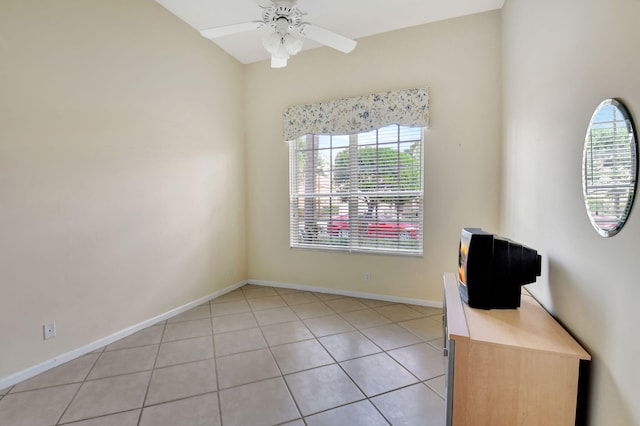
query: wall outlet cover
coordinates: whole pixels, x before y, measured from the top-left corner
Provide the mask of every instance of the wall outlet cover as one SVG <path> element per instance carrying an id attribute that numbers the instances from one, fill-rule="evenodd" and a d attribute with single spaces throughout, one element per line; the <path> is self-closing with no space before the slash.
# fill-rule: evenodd
<path id="1" fill-rule="evenodd" d="M 56 329 L 56 324 L 57 323 L 53 322 L 52 323 L 48 323 L 43 325 L 44 340 L 47 340 L 56 337 L 57 330 Z"/>

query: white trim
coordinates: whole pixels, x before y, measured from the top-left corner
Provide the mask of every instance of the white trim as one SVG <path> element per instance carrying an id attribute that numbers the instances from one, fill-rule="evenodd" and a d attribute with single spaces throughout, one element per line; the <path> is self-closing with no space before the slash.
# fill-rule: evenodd
<path id="1" fill-rule="evenodd" d="M 35 376 L 57 366 L 89 353 L 130 335 L 156 323 L 166 320 L 174 316 L 189 310 L 203 303 L 207 302 L 245 285 L 249 281 L 242 281 L 220 290 L 219 290 L 181 306 L 117 332 L 108 336 L 71 351 L 62 354 L 41 363 L 0 379 L 0 389 L 4 389 Z"/>
<path id="2" fill-rule="evenodd" d="M 304 291 L 311 291 L 321 293 L 333 294 L 352 297 L 362 298 L 406 304 L 412 304 L 422 306 L 441 308 L 443 307 L 443 303 L 439 301 L 435 301 L 387 295 L 373 293 L 353 291 L 337 289 L 296 284 L 250 279 L 246 283 L 262 286 L 266 286 L 293 289 Z"/>

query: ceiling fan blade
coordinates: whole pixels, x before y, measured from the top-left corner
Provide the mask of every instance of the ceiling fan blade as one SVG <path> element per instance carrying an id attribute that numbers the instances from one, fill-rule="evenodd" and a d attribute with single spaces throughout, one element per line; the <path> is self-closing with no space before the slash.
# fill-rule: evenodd
<path id="1" fill-rule="evenodd" d="M 264 22 L 258 21 L 252 21 L 250 22 L 240 23 L 202 30 L 199 32 L 202 36 L 209 39 L 213 39 L 225 36 L 259 29 L 264 26 Z"/>
<path id="2" fill-rule="evenodd" d="M 357 43 L 356 41 L 343 36 L 326 29 L 310 24 L 305 24 L 300 27 L 300 34 L 309 39 L 325 45 L 345 53 L 349 53 L 356 47 Z"/>

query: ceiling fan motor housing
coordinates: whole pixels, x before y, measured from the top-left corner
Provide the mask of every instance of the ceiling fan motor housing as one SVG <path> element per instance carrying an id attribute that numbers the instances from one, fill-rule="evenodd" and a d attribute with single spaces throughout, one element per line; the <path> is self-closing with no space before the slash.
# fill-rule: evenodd
<path id="1" fill-rule="evenodd" d="M 290 30 L 297 30 L 299 33 L 299 28 L 303 23 L 302 19 L 303 13 L 299 11 L 296 7 L 289 4 L 278 4 L 273 6 L 265 7 L 263 11 L 262 17 L 265 24 L 270 26 L 280 33 L 289 31 Z"/>

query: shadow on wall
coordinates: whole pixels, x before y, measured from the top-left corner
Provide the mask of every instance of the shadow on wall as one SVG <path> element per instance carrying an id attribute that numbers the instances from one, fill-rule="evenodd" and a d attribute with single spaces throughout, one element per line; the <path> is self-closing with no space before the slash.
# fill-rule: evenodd
<path id="1" fill-rule="evenodd" d="M 587 420 L 607 416 L 611 419 L 613 425 L 634 425 L 632 413 L 628 404 L 628 399 L 621 394 L 606 363 L 600 353 L 596 352 L 585 340 L 598 343 L 598 348 L 611 348 L 608 338 L 607 314 L 602 310 L 602 304 L 595 300 L 589 300 L 586 293 L 580 290 L 579 280 L 569 274 L 567 270 L 559 263 L 549 258 L 548 273 L 550 299 L 555 312 L 551 313 L 554 317 L 590 354 L 592 358 L 591 362 L 582 362 L 580 368 L 580 380 L 578 392 L 578 402 L 576 424 L 581 425 L 592 424 Z M 584 340 L 572 334 L 571 329 L 562 320 L 555 315 L 559 312 L 568 312 L 567 318 L 578 318 L 578 322 L 588 319 L 589 338 Z M 600 402 L 600 406 L 615 407 L 611 413 L 602 413 L 594 418 L 591 408 L 596 400 Z"/>

